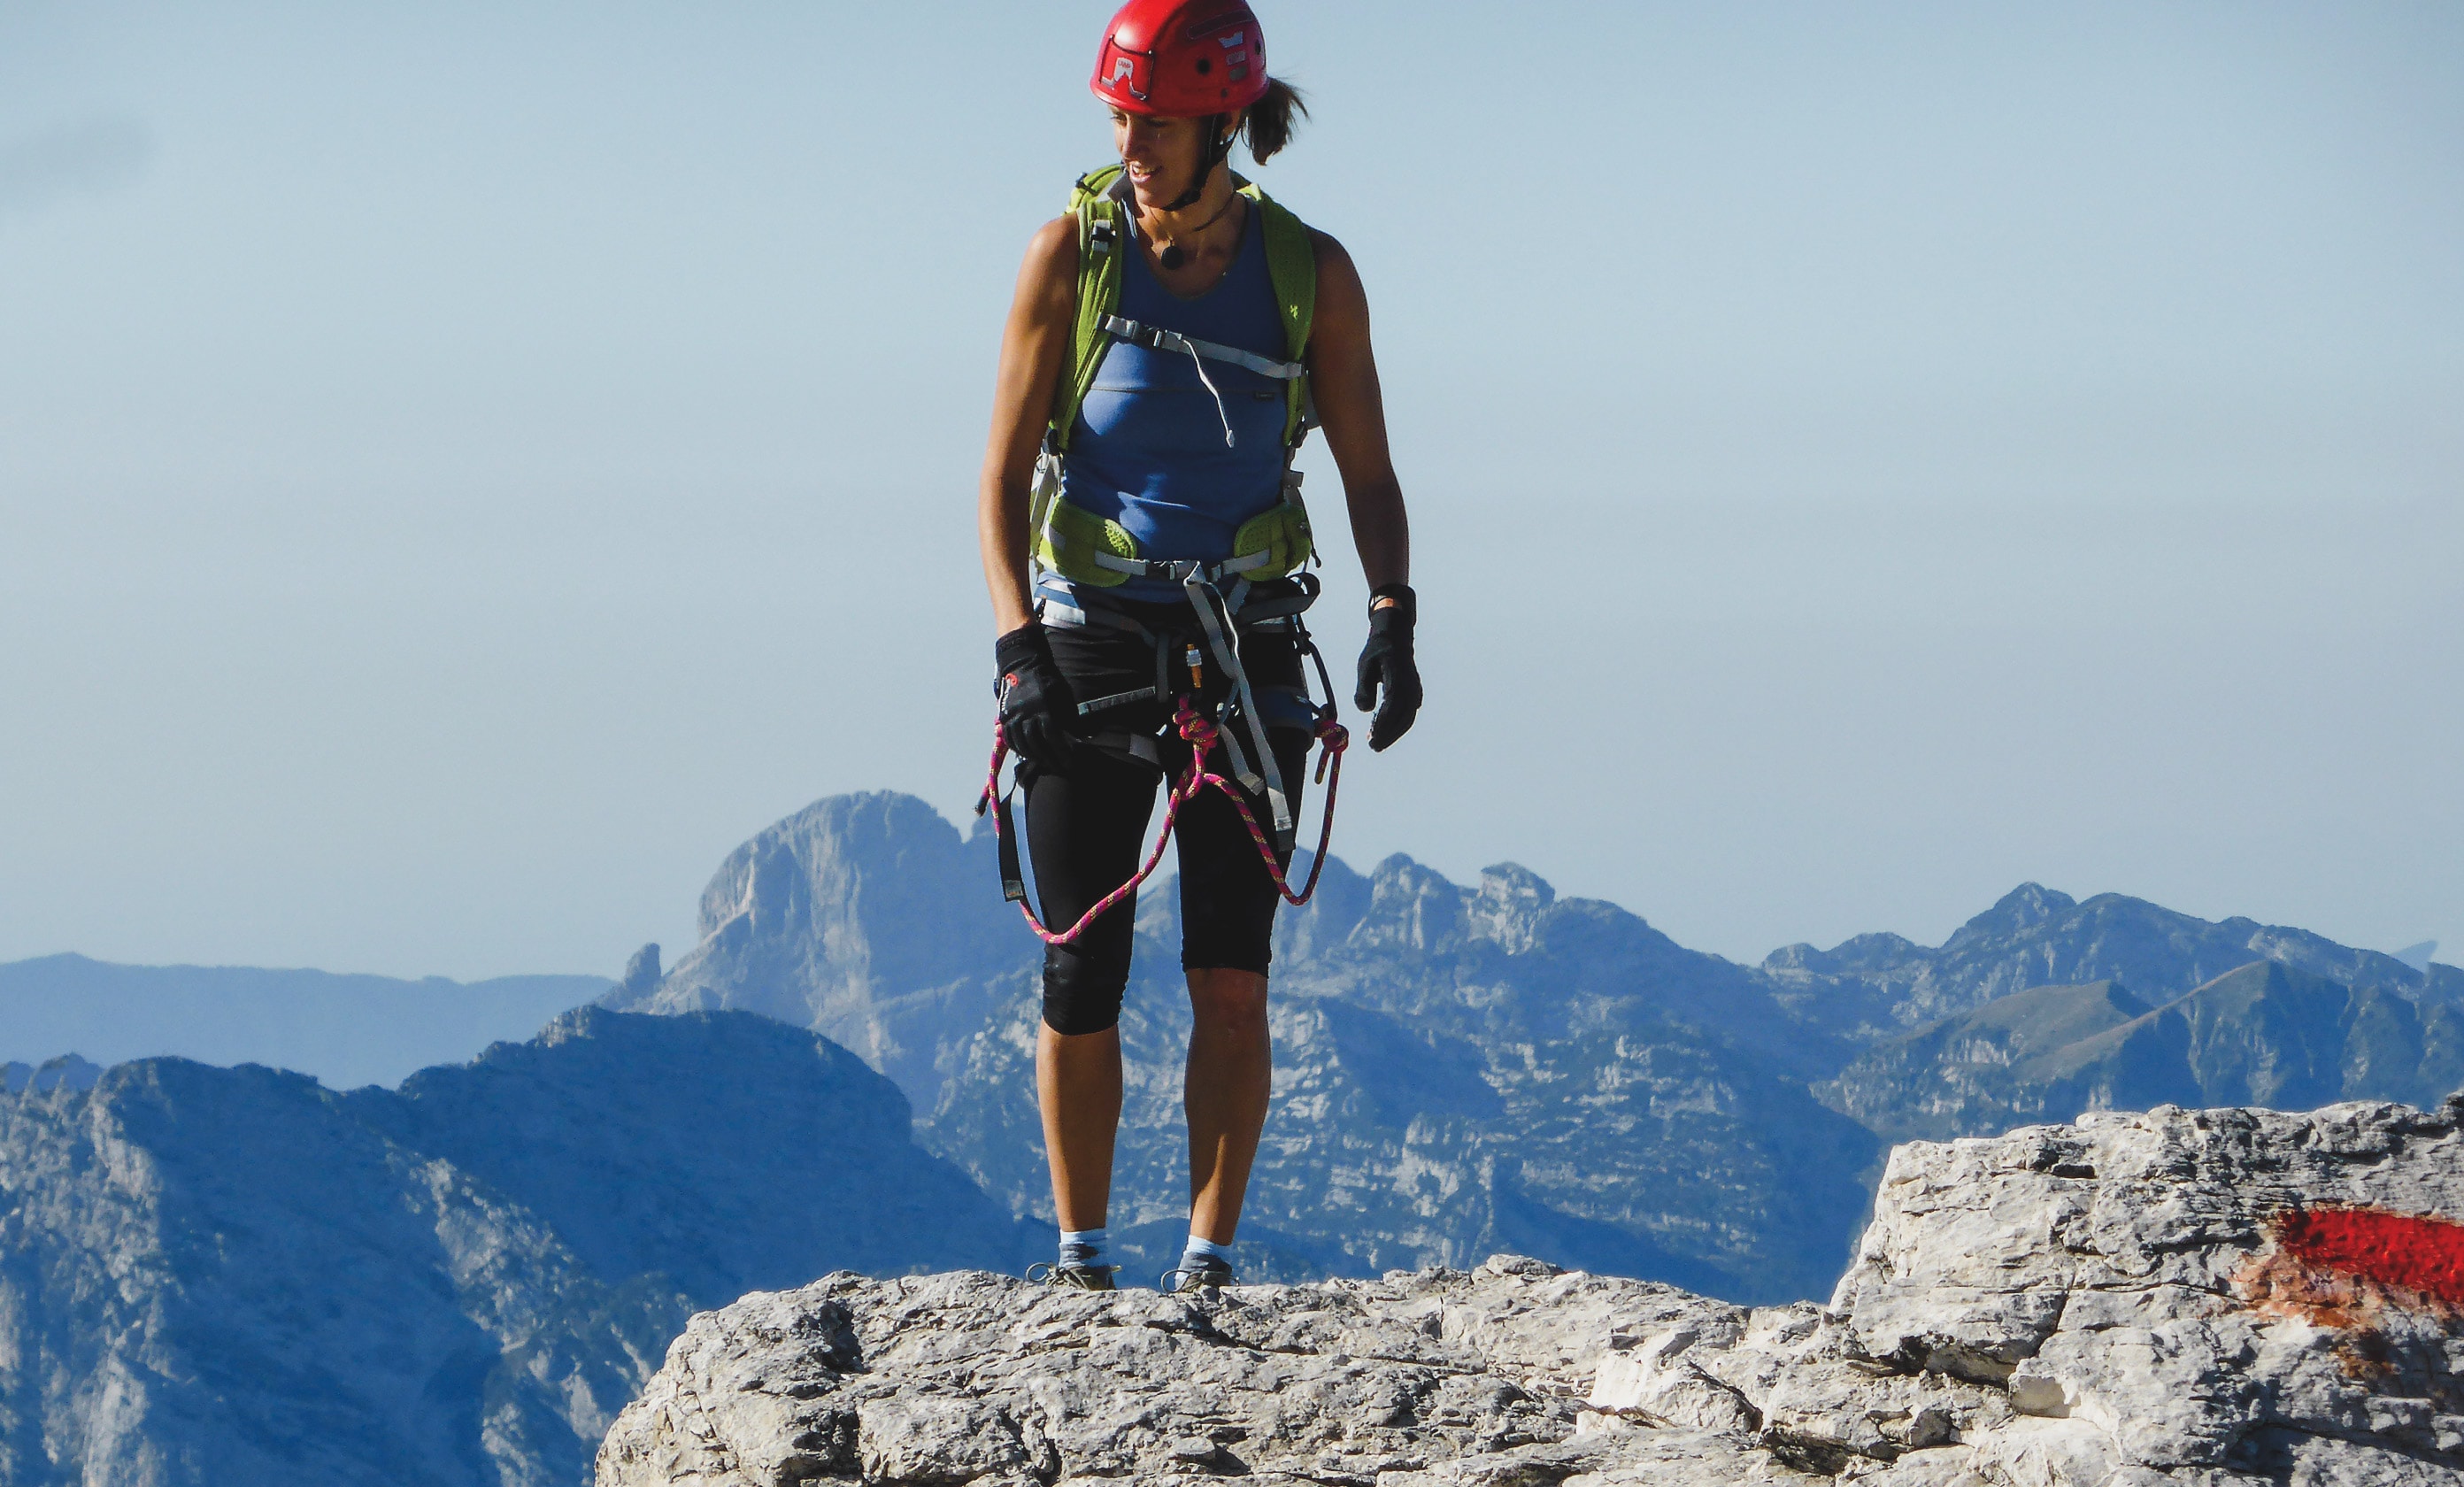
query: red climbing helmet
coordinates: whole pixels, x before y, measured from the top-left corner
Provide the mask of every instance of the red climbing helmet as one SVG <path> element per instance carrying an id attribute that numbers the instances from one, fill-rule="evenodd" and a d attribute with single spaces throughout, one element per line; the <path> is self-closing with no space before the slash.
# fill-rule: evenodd
<path id="1" fill-rule="evenodd" d="M 1254 12 L 1243 0 L 1127 0 L 1109 25 L 1090 87 L 1097 96 L 1127 112 L 1153 117 L 1199 117 L 1227 113 L 1253 105 L 1265 94 L 1268 80 L 1261 28 Z"/>

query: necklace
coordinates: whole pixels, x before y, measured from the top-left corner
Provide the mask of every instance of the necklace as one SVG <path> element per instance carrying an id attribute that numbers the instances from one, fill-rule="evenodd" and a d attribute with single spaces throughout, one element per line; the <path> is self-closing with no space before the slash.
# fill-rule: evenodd
<path id="1" fill-rule="evenodd" d="M 1179 245 L 1178 238 L 1194 238 L 1204 233 L 1226 215 L 1240 198 L 1235 192 L 1215 214 L 1198 227 L 1170 240 L 1163 241 L 1156 254 L 1161 266 L 1168 271 L 1179 269 L 1187 260 L 1187 255 Z"/>

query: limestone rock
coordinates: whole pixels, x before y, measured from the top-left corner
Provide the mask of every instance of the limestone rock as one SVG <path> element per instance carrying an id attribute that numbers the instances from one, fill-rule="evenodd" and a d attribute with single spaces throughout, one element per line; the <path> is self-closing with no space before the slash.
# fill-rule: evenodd
<path id="1" fill-rule="evenodd" d="M 1556 1482 L 1616 1455 L 1629 1430 L 1578 1431 L 1581 1380 L 1619 1325 L 1672 1324 L 1734 1309 L 1651 1283 L 1562 1273 L 1537 1262 L 1502 1259 L 1473 1271 L 1397 1272 L 1384 1280 L 1241 1288 L 1186 1298 L 1137 1290 L 1092 1296 L 973 1272 L 891 1281 L 837 1274 L 797 1292 L 759 1294 L 693 1321 L 641 1400 L 622 1417 L 600 1452 L 600 1483 L 745 1487 L 849 1478 L 885 1483 L 1020 1483 L 1106 1477 L 1153 1482 L 1243 1475 L 1256 1481 L 1372 1484 Z M 1735 1482 L 1784 1480 L 1789 1476 L 1741 1439 L 1693 1434 L 1684 1459 L 1726 1460 Z"/>
<path id="2" fill-rule="evenodd" d="M 2091 1115 L 2073 1126 L 2029 1128 L 1997 1141 L 1907 1145 L 1895 1151 L 1859 1256 L 1832 1299 L 1869 1356 L 2002 1385 L 2019 1413 L 2089 1426 L 2068 1453 L 2158 1471 L 2257 1467 L 2300 1456 L 2297 1436 L 2368 1444 L 2464 1473 L 2464 1102 L 2451 1101 L 2433 1115 L 2387 1104 L 2342 1104 L 2302 1116 L 2255 1110 Z M 2452 1292 L 2391 1287 L 2367 1273 L 2314 1264 L 2279 1242 L 2290 1214 L 2348 1210 L 2450 1221 Z"/>
<path id="3" fill-rule="evenodd" d="M 906 1487 L 1214 1479 L 1401 1487 L 1853 1481 L 1886 1487 L 2259 1487 L 2259 1483 L 2464 1487 L 2464 1099 L 2433 1111 L 2351 1103 L 2306 1115 L 2168 1108 L 1895 1151 L 1859 1254 L 1829 1303 L 1751 1308 L 1503 1255 L 1477 1267 L 1182 1296 L 1069 1293 L 975 1272 L 880 1281 L 844 1274 L 697 1316 L 600 1449 L 599 1487 L 777 1487 L 842 1481 Z"/>

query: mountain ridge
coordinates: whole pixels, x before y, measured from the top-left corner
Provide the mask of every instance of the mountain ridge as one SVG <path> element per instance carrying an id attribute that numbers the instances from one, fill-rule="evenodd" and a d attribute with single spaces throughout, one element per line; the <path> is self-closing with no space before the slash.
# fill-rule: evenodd
<path id="1" fill-rule="evenodd" d="M 1852 1240 L 1885 1146 L 1915 1120 L 1869 1068 L 1864 1097 L 1843 1099 L 1838 1082 L 1869 1056 L 1921 1061 L 1894 1042 L 2064 977 L 2123 984 L 2152 1010 L 2254 962 L 2279 963 L 2387 1001 L 2324 1054 L 2314 1017 L 2262 1028 L 2282 1058 L 2353 1057 L 2362 1074 L 2339 1093 L 2433 1099 L 2418 1010 L 2444 1004 L 2464 977 L 2242 918 L 2211 922 L 2111 893 L 2084 899 L 2024 883 L 1931 948 L 1887 934 L 1780 949 L 1754 966 L 1687 948 L 1616 903 L 1562 895 L 1529 867 L 1500 862 L 1463 885 L 1397 853 L 1364 873 L 1331 858 L 1310 904 L 1278 916 L 1270 1024 L 1278 1046 L 1275 1101 L 1244 1220 L 1245 1266 L 1282 1278 L 1469 1261 L 1502 1248 L 1756 1300 L 1819 1284 Z M 1049 1219 L 1032 1072 L 1040 948 L 998 895 L 989 832 L 962 834 L 920 801 L 878 792 L 817 801 L 731 853 L 702 897 L 705 939 L 656 984 L 619 987 L 605 1004 L 641 1010 L 736 1005 L 804 1020 L 894 1077 L 915 1104 L 921 1138 L 1024 1219 Z M 1136 902 L 1137 960 L 1121 1027 L 1129 1072 L 1111 1225 L 1120 1257 L 1138 1268 L 1169 1265 L 1186 1198 L 1177 1104 L 1187 1012 L 1177 966 L 1177 899 L 1167 879 Z M 2031 1083 L 1917 1120 L 1933 1134 L 1984 1134 L 2002 1119 L 2064 1119 L 2156 1077 L 2107 1062 L 2089 1069 L 2029 1065 Z M 2182 1063 L 2195 1040 L 2161 1020 L 2126 1038 L 2122 1062 Z M 2409 1041 L 2409 1074 L 2365 1045 Z"/>
<path id="2" fill-rule="evenodd" d="M 179 1056 L 226 1067 L 252 1062 L 310 1073 L 334 1089 L 394 1084 L 422 1067 L 468 1058 L 494 1040 L 527 1037 L 550 1017 L 603 994 L 610 983 L 600 976 L 511 976 L 465 984 L 435 976 L 414 981 L 368 974 L 238 966 L 131 966 L 68 953 L 0 965 L 0 1053 L 36 1062 L 73 1052 L 106 1066 L 152 1056 Z"/>
<path id="3" fill-rule="evenodd" d="M 852 1262 L 889 1274 L 936 1263 L 1017 1266 L 1026 1236 L 960 1174 L 913 1144 L 904 1097 L 852 1054 L 803 1031 L 737 1011 L 651 1018 L 583 1007 L 523 1044 L 500 1043 L 465 1066 L 426 1071 L 403 1088 L 336 1092 L 298 1073 L 162 1057 L 118 1064 L 82 1090 L 62 1082 L 0 1099 L 0 1481 L 321 1487 L 335 1481 L 414 1481 L 445 1487 L 568 1487 L 585 1477 L 596 1440 L 693 1311 Z"/>

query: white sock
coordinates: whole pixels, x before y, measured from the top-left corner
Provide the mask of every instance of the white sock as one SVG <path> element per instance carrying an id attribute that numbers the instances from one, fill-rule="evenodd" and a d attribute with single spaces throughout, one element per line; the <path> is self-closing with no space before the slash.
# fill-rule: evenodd
<path id="1" fill-rule="evenodd" d="M 1064 1265 L 1092 1266 L 1100 1261 L 1108 1241 L 1107 1227 L 1099 1227 L 1083 1231 L 1059 1231 L 1059 1263 Z"/>
<path id="2" fill-rule="evenodd" d="M 1232 1254 L 1230 1245 L 1217 1243 L 1193 1234 L 1186 1241 L 1180 1263 L 1182 1269 L 1194 1269 L 1209 1259 L 1217 1260 L 1228 1267 L 1231 1263 Z"/>

